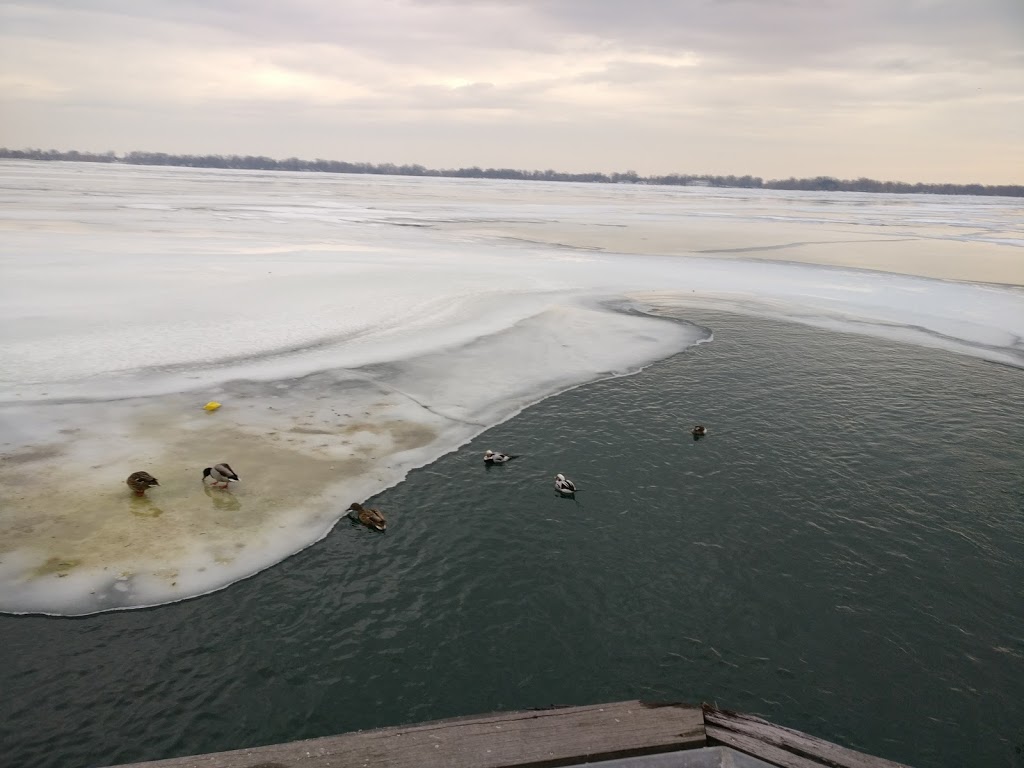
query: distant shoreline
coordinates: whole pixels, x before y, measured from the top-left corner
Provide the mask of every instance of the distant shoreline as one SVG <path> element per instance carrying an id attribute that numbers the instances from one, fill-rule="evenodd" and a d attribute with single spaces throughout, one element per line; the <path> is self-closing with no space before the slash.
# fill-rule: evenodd
<path id="1" fill-rule="evenodd" d="M 111 151 L 103 153 L 31 149 L 19 150 L 0 148 L 0 159 L 85 162 L 119 164 L 247 170 L 314 172 L 426 177 L 472 178 L 591 183 L 607 183 L 812 191 L 834 191 L 903 194 L 929 194 L 1024 197 L 1024 184 L 996 185 L 942 183 L 911 183 L 860 178 L 851 180 L 826 176 L 766 180 L 754 176 L 677 174 L 642 176 L 633 171 L 576 173 L 567 172 L 473 167 L 453 169 L 430 169 L 418 164 L 410 165 L 359 163 L 319 159 L 306 160 L 293 157 L 281 160 L 263 156 L 215 155 L 188 155 L 135 151 L 119 155 Z"/>

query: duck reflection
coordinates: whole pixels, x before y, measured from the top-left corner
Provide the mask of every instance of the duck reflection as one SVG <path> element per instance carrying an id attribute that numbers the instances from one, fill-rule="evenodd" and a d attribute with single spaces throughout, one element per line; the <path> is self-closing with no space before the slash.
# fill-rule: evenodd
<path id="1" fill-rule="evenodd" d="M 204 485 L 203 490 L 205 494 L 211 501 L 214 508 L 218 511 L 238 511 L 241 507 L 241 502 L 235 495 L 228 493 L 224 493 L 209 486 Z"/>
<path id="2" fill-rule="evenodd" d="M 163 510 L 152 501 L 148 496 L 133 495 L 130 501 L 130 510 L 132 514 L 139 517 L 156 518 L 163 514 Z"/>

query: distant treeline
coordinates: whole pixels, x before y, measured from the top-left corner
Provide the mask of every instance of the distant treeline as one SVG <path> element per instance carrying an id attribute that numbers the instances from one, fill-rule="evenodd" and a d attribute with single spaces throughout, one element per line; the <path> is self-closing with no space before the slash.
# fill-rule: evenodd
<path id="1" fill-rule="evenodd" d="M 866 178 L 846 180 L 826 176 L 767 180 L 753 176 L 676 174 L 641 176 L 634 171 L 616 172 L 565 173 L 553 170 L 531 171 L 503 168 L 486 168 L 432 169 L 419 165 L 359 163 L 319 159 L 309 160 L 294 158 L 279 160 L 263 156 L 215 155 L 187 155 L 134 151 L 120 156 L 111 151 L 103 153 L 30 149 L 16 151 L 0 147 L 0 159 L 47 160 L 231 169 L 367 174 L 602 183 L 623 183 L 819 191 L 838 191 L 972 195 L 1024 196 L 1024 185 L 995 185 L 936 183 L 929 184 L 882 181 Z"/>

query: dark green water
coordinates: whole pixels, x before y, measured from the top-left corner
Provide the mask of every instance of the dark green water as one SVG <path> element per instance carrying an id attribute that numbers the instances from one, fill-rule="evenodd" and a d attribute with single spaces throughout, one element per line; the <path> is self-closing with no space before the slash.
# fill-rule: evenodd
<path id="1" fill-rule="evenodd" d="M 261 575 L 211 596 L 160 608 L 76 619 L 0 616 L 0 744 L 6 765 L 74 768 L 234 748 L 497 709 L 641 698 L 711 700 L 914 766 L 1021 766 L 1024 741 L 1024 372 L 934 350 L 717 313 L 687 313 L 715 332 L 715 340 L 628 378 L 597 383 L 543 402 L 376 498 L 392 525 L 385 537 L 342 522 L 326 540 Z M 485 447 L 526 454 L 507 466 L 485 470 L 478 458 Z M 578 502 L 554 498 L 551 476 L 560 470 L 578 482 Z M 686 430 L 695 422 L 709 425 L 711 436 L 695 443 Z"/>

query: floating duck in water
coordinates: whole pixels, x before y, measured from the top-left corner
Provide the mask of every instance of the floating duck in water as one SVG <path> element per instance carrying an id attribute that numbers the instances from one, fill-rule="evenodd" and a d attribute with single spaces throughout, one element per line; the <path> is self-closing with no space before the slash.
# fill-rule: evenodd
<path id="1" fill-rule="evenodd" d="M 701 425 L 697 425 L 692 428 L 691 432 L 694 438 L 699 438 L 704 436 L 708 434 L 708 431 L 706 427 Z"/>
<path id="2" fill-rule="evenodd" d="M 227 488 L 230 482 L 238 482 L 240 479 L 233 469 L 226 463 L 219 463 L 212 467 L 208 467 L 203 470 L 203 482 L 209 477 L 213 484 L 220 488 Z"/>
<path id="3" fill-rule="evenodd" d="M 137 496 L 143 496 L 148 488 L 155 486 L 159 486 L 158 480 L 147 472 L 143 471 L 133 472 L 127 479 L 126 483 L 134 492 Z"/>
<path id="4" fill-rule="evenodd" d="M 358 502 L 352 504 L 348 510 L 350 517 L 368 527 L 381 532 L 386 531 L 387 523 L 383 515 L 379 510 L 371 508 L 365 508 Z"/>
<path id="5" fill-rule="evenodd" d="M 484 463 L 489 465 L 500 464 L 507 462 L 517 457 L 518 456 L 497 452 L 489 449 L 484 452 Z"/>
<path id="6" fill-rule="evenodd" d="M 554 485 L 556 491 L 565 496 L 570 496 L 574 495 L 577 489 L 574 483 L 560 473 L 555 476 Z"/>

